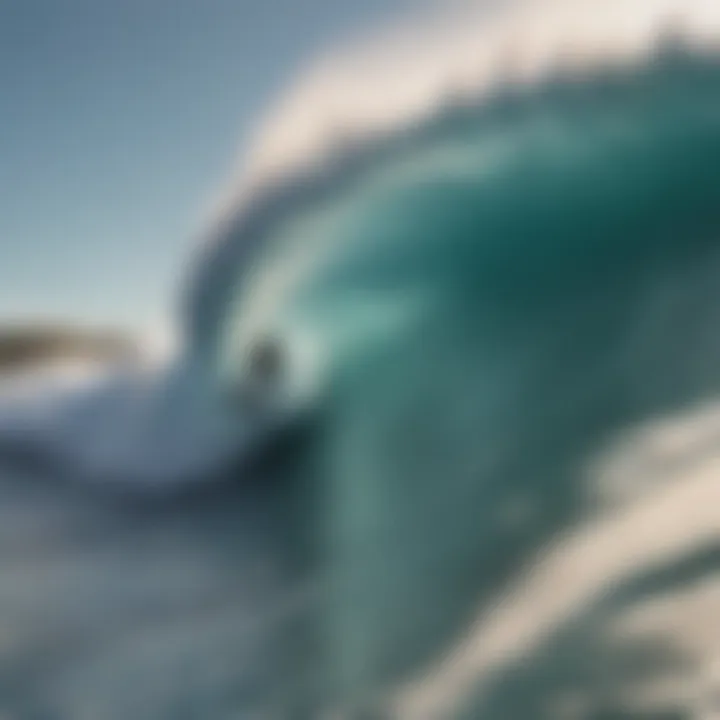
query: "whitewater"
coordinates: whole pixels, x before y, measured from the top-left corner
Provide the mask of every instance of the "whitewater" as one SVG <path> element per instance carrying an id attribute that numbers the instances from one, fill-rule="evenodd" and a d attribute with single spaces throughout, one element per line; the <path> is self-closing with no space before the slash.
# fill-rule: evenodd
<path id="1" fill-rule="evenodd" d="M 208 718 L 383 717 L 415 720 L 645 718 L 713 718 L 720 672 L 720 451 L 720 297 L 720 4 L 702 0 L 546 1 L 482 8 L 460 5 L 349 51 L 330 53 L 297 83 L 262 124 L 199 244 L 179 305 L 177 348 L 141 368 L 81 373 L 1 389 L 0 444 L 8 469 L 2 492 L 0 611 L 0 701 L 19 717 Z"/>

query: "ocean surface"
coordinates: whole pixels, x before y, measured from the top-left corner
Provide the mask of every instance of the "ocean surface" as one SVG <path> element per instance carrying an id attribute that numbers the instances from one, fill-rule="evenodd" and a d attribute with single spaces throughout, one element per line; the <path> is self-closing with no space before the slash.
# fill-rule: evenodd
<path id="1" fill-rule="evenodd" d="M 536 3 L 393 38 L 352 61 L 330 55 L 269 119 L 198 252 L 180 306 L 178 351 L 142 372 L 116 374 L 49 399 L 48 391 L 0 407 L 0 440 L 9 462 L 0 484 L 0 708 L 17 718 L 157 719 L 320 718 L 337 707 L 339 716 L 437 720 L 648 720 L 719 717 L 720 649 L 720 144 L 720 12 L 707 2 L 627 1 L 623 3 Z"/>

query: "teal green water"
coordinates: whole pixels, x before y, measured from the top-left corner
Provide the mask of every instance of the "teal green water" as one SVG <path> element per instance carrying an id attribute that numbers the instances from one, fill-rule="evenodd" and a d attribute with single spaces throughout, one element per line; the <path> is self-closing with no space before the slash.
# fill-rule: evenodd
<path id="1" fill-rule="evenodd" d="M 243 349 L 266 335 L 278 337 L 290 348 L 288 389 L 311 408 L 303 458 L 288 471 L 296 480 L 306 477 L 327 501 L 313 520 L 322 537 L 321 573 L 331 576 L 333 592 L 322 621 L 330 659 L 329 681 L 344 699 L 371 696 L 418 672 L 459 637 L 474 612 L 496 599 L 504 584 L 556 533 L 582 522 L 597 510 L 590 500 L 587 471 L 590 459 L 629 426 L 715 396 L 720 388 L 720 344 L 717 340 L 720 208 L 720 73 L 714 60 L 670 50 L 639 69 L 551 83 L 528 92 L 505 90 L 479 108 L 459 107 L 382 145 L 376 160 L 349 171 L 314 193 L 311 187 L 299 213 L 279 206 L 275 222 L 265 223 L 251 266 L 219 311 L 198 313 L 218 328 L 222 372 L 242 372 Z M 534 510 L 520 525 L 506 522 L 509 510 L 520 505 Z"/>

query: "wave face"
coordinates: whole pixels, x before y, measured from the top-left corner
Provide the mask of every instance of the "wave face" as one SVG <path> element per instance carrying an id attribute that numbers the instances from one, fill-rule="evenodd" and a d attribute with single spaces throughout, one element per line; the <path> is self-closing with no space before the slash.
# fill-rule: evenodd
<path id="1" fill-rule="evenodd" d="M 212 592 L 177 610 L 185 629 L 169 627 L 141 606 L 169 594 L 192 595 L 177 573 L 172 582 L 122 575 L 140 599 L 119 587 L 108 608 L 130 626 L 140 616 L 152 630 L 148 654 L 109 635 L 98 667 L 82 633 L 69 626 L 55 652 L 68 657 L 68 668 L 41 677 L 52 700 L 82 707 L 84 687 L 100 688 L 90 699 L 110 717 L 120 717 L 121 681 L 138 658 L 161 658 L 163 687 L 146 683 L 136 718 L 178 717 L 175 694 L 204 717 L 255 717 L 256 708 L 293 694 L 278 717 L 317 717 L 337 703 L 345 717 L 476 718 L 658 717 L 704 701 L 701 689 L 683 696 L 715 660 L 719 512 L 713 403 L 720 389 L 720 284 L 720 65 L 712 47 L 692 41 L 695 15 L 683 8 L 677 35 L 656 18 L 679 3 L 636 3 L 638 23 L 627 26 L 610 17 L 589 61 L 567 52 L 561 36 L 537 41 L 531 61 L 497 51 L 521 76 L 495 68 L 496 83 L 455 82 L 475 56 L 460 55 L 447 73 L 416 73 L 434 83 L 407 86 L 396 109 L 383 113 L 351 82 L 321 86 L 350 88 L 361 104 L 332 117 L 343 141 L 321 148 L 296 114 L 297 140 L 278 156 L 260 151 L 242 190 L 202 251 L 185 303 L 187 346 L 153 382 L 162 400 L 133 410 L 160 432 L 187 419 L 189 430 L 170 435 L 169 446 L 190 435 L 203 446 L 188 462 L 203 482 L 208 454 L 213 462 L 235 445 L 243 455 L 279 418 L 302 413 L 302 431 L 283 452 L 276 495 L 255 506 L 242 492 L 151 516 L 156 564 L 190 543 L 189 568 Z M 245 627 L 300 574 L 328 589 L 299 638 L 246 641 Z M 254 384 L 256 407 L 241 392 L 235 415 L 220 409 L 223 393 L 257 379 L 257 349 L 271 340 L 282 356 L 268 388 Z M 251 553 L 261 545 L 285 582 L 261 584 L 267 597 L 233 605 L 247 590 Z M 96 609 L 104 604 L 90 588 L 101 567 L 126 564 L 113 551 L 68 570 L 88 592 L 81 600 Z M 290 514 L 308 543 L 292 574 L 277 560 L 297 552 L 281 529 Z M 513 14 L 493 27 L 494 38 L 516 30 L 527 41 L 536 27 L 524 16 Z M 132 548 L 132 521 L 112 511 L 115 532 Z M 133 448 L 123 443 L 114 467 L 127 468 Z M 218 651 L 208 678 L 191 670 Z M 253 676 L 251 651 L 262 659 L 263 684 Z M 258 431 L 257 406 L 275 419 Z M 286 689 L 287 677 L 302 678 L 302 690 Z M 171 662 L 169 648 L 180 646 L 183 664 Z M 696 17 L 716 17 L 699 1 Z M 303 513 L 287 498 L 299 492 Z M 276 651 L 299 642 L 299 654 Z M 234 570 L 241 588 L 224 581 Z M 283 518 L 257 530 L 274 513 Z"/>
<path id="2" fill-rule="evenodd" d="M 459 98 L 418 121 L 379 137 L 265 194 L 239 213 L 245 275 L 233 282 L 214 324 L 220 367 L 235 368 L 257 339 L 279 337 L 290 350 L 289 372 L 300 387 L 311 386 L 319 422 L 312 429 L 309 465 L 331 498 L 328 534 L 332 596 L 324 620 L 332 637 L 327 681 L 346 706 L 395 707 L 399 717 L 555 717 L 566 697 L 591 705 L 604 702 L 616 717 L 660 716 L 681 701 L 667 676 L 690 677 L 719 650 L 710 643 L 685 651 L 679 629 L 610 643 L 604 633 L 632 607 L 689 590 L 687 585 L 717 577 L 717 531 L 700 520 L 678 533 L 689 558 L 665 557 L 653 547 L 669 518 L 657 509 L 656 526 L 630 569 L 622 567 L 617 548 L 600 563 L 590 551 L 576 563 L 597 562 L 607 575 L 591 575 L 579 599 L 568 589 L 566 615 L 537 615 L 537 627 L 497 636 L 480 621 L 479 647 L 490 632 L 496 653 L 469 654 L 461 641 L 474 618 L 483 616 L 503 598 L 513 607 L 509 586 L 551 541 L 566 537 L 570 548 L 598 518 L 617 517 L 617 533 L 628 533 L 625 515 L 636 502 L 654 504 L 667 480 L 666 448 L 633 456 L 636 467 L 612 493 L 601 490 L 612 472 L 595 468 L 601 457 L 635 429 L 712 401 L 720 388 L 717 279 L 720 272 L 720 74 L 715 54 L 687 48 L 671 36 L 641 61 L 569 75 L 558 73 L 528 87 L 511 84 L 475 102 Z M 667 563 L 656 593 L 633 589 L 652 573 L 651 563 Z M 698 470 L 686 456 L 669 475 L 689 487 Z M 605 669 L 623 664 L 628 674 L 601 680 L 604 671 L 577 659 L 590 655 Z M 612 610 L 594 608 L 614 582 L 622 586 Z M 695 553 L 706 559 L 689 580 L 677 580 Z M 667 665 L 644 656 L 643 642 L 654 642 Z M 295 342 L 311 349 L 295 367 L 291 356 Z M 664 687 L 658 696 L 642 694 L 650 678 Z M 708 464 L 715 455 L 695 449 L 687 455 Z M 536 609 L 516 609 L 516 628 Z M 598 548 L 613 534 L 612 526 L 598 533 Z M 466 668 L 443 661 L 445 653 L 463 659 Z M 398 684 L 410 680 L 409 690 L 395 694 Z"/>

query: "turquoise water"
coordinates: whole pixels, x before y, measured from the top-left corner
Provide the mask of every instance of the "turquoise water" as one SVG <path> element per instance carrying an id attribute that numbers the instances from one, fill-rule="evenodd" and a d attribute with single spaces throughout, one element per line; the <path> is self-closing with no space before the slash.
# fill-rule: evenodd
<path id="1" fill-rule="evenodd" d="M 222 374 L 242 373 L 245 350 L 264 336 L 279 338 L 288 347 L 288 392 L 311 410 L 304 459 L 289 472 L 325 488 L 330 517 L 321 515 L 322 572 L 331 575 L 334 594 L 322 623 L 330 643 L 331 669 L 326 678 L 345 698 L 373 697 L 442 655 L 483 605 L 497 602 L 498 592 L 552 538 L 597 514 L 587 472 L 591 460 L 630 427 L 713 398 L 720 387 L 720 346 L 717 342 L 720 202 L 720 74 L 715 59 L 668 48 L 639 68 L 551 82 L 527 92 L 505 89 L 483 105 L 447 108 L 434 120 L 399 133 L 316 181 L 305 180 L 260 221 L 241 226 L 252 241 L 239 283 L 224 260 L 212 298 L 198 301 L 196 336 L 213 345 Z M 520 504 L 534 509 L 527 521 L 507 529 L 504 510 Z M 536 687 L 524 707 L 516 697 L 512 717 L 539 717 Z M 492 717 L 505 717 L 502 695 Z"/>

